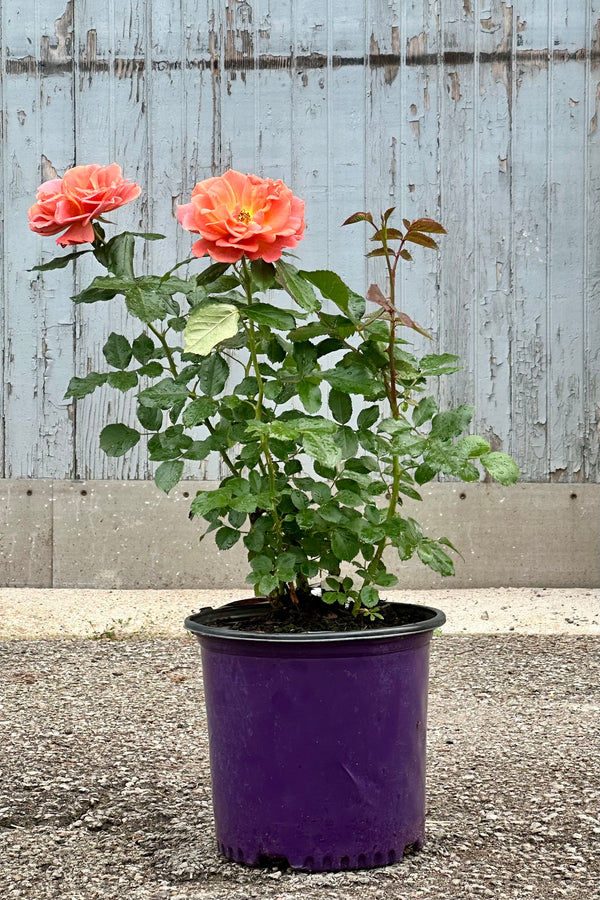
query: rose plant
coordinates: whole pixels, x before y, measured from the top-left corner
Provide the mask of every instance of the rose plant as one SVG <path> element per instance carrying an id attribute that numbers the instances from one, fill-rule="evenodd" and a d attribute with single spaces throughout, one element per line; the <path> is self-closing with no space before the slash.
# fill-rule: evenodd
<path id="1" fill-rule="evenodd" d="M 123 179 L 119 166 L 76 166 L 61 178 L 43 184 L 29 213 L 31 230 L 43 235 L 59 234 L 58 245 L 90 245 L 35 268 L 42 271 L 63 266 L 87 252 L 106 270 L 72 299 L 79 304 L 108 301 L 121 294 L 129 313 L 141 323 L 140 333 L 131 341 L 123 334 L 111 333 L 103 348 L 107 369 L 71 378 L 66 397 L 79 400 L 104 385 L 123 392 L 136 391 L 137 423 L 110 423 L 101 431 L 100 446 L 111 457 L 123 456 L 145 438 L 150 460 L 158 463 L 154 481 L 167 493 L 181 480 L 185 466 L 219 453 L 225 473 L 216 489 L 199 491 L 191 503 L 190 517 L 201 517 L 222 551 L 243 540 L 251 571 L 247 579 L 256 592 L 293 616 L 309 606 L 336 613 L 359 627 L 385 620 L 386 608 L 379 591 L 399 583 L 389 569 L 388 547 L 404 561 L 414 556 L 443 576 L 453 575 L 452 545 L 446 537 L 431 537 L 402 509 L 404 499 L 421 500 L 420 487 L 442 474 L 470 482 L 480 479 L 480 466 L 503 485 L 517 481 L 518 468 L 507 454 L 492 451 L 485 438 L 467 433 L 474 411 L 470 404 L 440 411 L 427 383 L 458 371 L 458 357 L 441 352 L 415 356 L 405 330 L 427 333 L 397 306 L 395 287 L 399 260 L 410 261 L 414 245 L 437 250 L 436 236 L 446 230 L 431 218 L 403 219 L 401 229 L 391 224 L 392 207 L 376 221 L 368 211 L 352 214 L 343 225 L 365 222 L 372 230 L 370 255 L 383 258 L 387 272 L 387 286 L 371 285 L 365 297 L 355 292 L 334 271 L 298 269 L 284 254 L 296 248 L 304 233 L 304 204 L 283 182 L 232 171 L 196 184 L 190 202 L 177 208 L 181 227 L 199 235 L 190 257 L 160 276 L 134 273 L 134 241 L 160 239 L 161 235 L 123 232 L 107 239 L 104 214 L 138 197 L 140 187 Z M 207 254 L 214 263 L 183 278 L 178 270 Z M 322 589 L 317 599 L 312 587 L 317 579 Z"/>

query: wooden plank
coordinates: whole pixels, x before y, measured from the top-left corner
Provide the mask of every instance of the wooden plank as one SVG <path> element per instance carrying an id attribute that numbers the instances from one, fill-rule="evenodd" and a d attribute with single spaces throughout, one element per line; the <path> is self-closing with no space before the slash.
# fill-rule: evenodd
<path id="1" fill-rule="evenodd" d="M 364 101 L 365 135 L 362 150 L 364 154 L 364 205 L 357 202 L 348 214 L 363 208 L 373 213 L 376 223 L 384 211 L 399 204 L 398 181 L 402 181 L 401 169 L 403 165 L 405 140 L 403 106 L 404 82 L 400 69 L 401 41 L 400 37 L 401 5 L 395 1 L 389 4 L 381 0 L 367 0 L 364 42 L 365 66 Z M 384 259 L 379 258 L 366 260 L 365 272 L 366 284 L 377 283 L 385 294 L 389 294 L 389 279 Z M 373 248 L 369 244 L 371 229 L 365 226 L 354 226 L 352 230 L 353 237 L 362 231 L 365 241 L 365 252 Z M 399 305 L 403 307 L 402 282 L 400 278 Z M 392 109 L 401 111 L 399 117 L 385 112 Z"/>
<path id="2" fill-rule="evenodd" d="M 290 104 L 292 125 L 291 150 L 292 181 L 298 194 L 305 202 L 306 235 L 298 249 L 303 265 L 308 269 L 324 268 L 331 262 L 324 255 L 328 242 L 328 190 L 330 174 L 328 156 L 331 68 L 327 62 L 327 53 L 330 42 L 327 24 L 328 7 L 327 0 L 318 0 L 308 8 L 306 4 L 293 4 L 291 11 L 291 31 L 292 45 L 297 61 L 293 61 Z"/>
<path id="3" fill-rule="evenodd" d="M 148 127 L 148 32 L 150 11 L 142 1 L 123 6 L 110 0 L 101 10 L 93 2 L 81 2 L 76 9 L 76 72 L 75 120 L 77 163 L 120 163 L 125 176 L 145 186 L 149 184 Z M 119 460 L 108 458 L 99 448 L 99 433 L 107 423 L 123 421 L 128 424 L 135 423 L 135 401 L 131 393 L 123 394 L 108 387 L 103 388 L 76 404 L 76 436 L 75 447 L 78 475 L 83 478 L 94 477 L 128 478 L 143 477 L 147 474 L 146 452 L 143 444 Z M 102 371 L 106 369 L 102 348 L 110 332 L 114 331 L 132 337 L 139 330 L 126 313 L 123 298 L 118 297 L 107 303 L 97 303 L 77 309 L 77 374 L 82 375 L 91 370 Z M 145 189 L 141 198 L 113 213 L 114 228 L 108 226 L 107 233 L 111 235 L 125 229 L 136 231 L 149 230 L 151 209 L 148 193 Z M 77 269 L 78 285 L 84 287 L 99 270 L 96 262 L 85 257 Z M 135 260 L 139 271 L 144 266 L 143 255 L 138 253 Z"/>
<path id="4" fill-rule="evenodd" d="M 548 206 L 550 273 L 550 298 L 549 335 L 551 342 L 548 373 L 550 422 L 549 475 L 552 481 L 583 480 L 584 377 L 583 366 L 584 342 L 584 282 L 583 259 L 585 206 L 581 201 L 574 207 L 573 196 L 584 198 L 584 153 L 587 125 L 585 110 L 585 66 L 577 60 L 559 61 L 553 54 L 549 62 L 549 105 L 548 136 L 550 197 Z M 548 41 L 555 51 L 564 50 L 574 53 L 586 45 L 586 10 L 571 0 L 554 0 L 552 21 L 549 28 Z"/>
<path id="5" fill-rule="evenodd" d="M 222 3 L 204 3 L 199 0 L 187 0 L 181 6 L 178 34 L 175 27 L 168 32 L 161 28 L 157 55 L 164 54 L 170 61 L 169 71 L 163 75 L 159 94 L 154 87 L 157 77 L 155 64 L 151 102 L 155 105 L 153 121 L 163 135 L 165 153 L 156 154 L 154 190 L 159 202 L 154 211 L 154 226 L 159 231 L 170 221 L 168 240 L 164 244 L 171 256 L 172 262 L 189 258 L 194 236 L 182 229 L 176 221 L 176 206 L 181 203 L 188 203 L 193 189 L 197 182 L 221 173 L 221 72 L 219 68 L 219 44 L 222 27 Z M 220 473 L 219 458 L 214 455 L 207 460 L 187 467 L 183 477 L 216 478 Z M 202 270 L 209 262 L 208 258 L 181 269 L 181 275 Z M 169 133 L 174 128 L 171 110 L 175 106 L 175 125 L 181 135 L 170 141 Z M 208 435 L 205 429 L 198 429 L 194 436 L 200 439 Z M 165 152 L 170 171 L 166 173 Z M 150 463 L 150 472 L 156 466 Z"/>
<path id="6" fill-rule="evenodd" d="M 584 145 L 585 182 L 583 202 L 585 303 L 584 312 L 584 407 L 585 422 L 584 445 L 584 473 L 586 481 L 600 482 L 600 303 L 600 166 L 600 2 L 592 0 L 589 7 L 587 26 L 587 55 L 585 64 Z M 591 59 L 592 51 L 596 55 Z"/>
<path id="7" fill-rule="evenodd" d="M 475 283 L 473 329 L 474 402 L 476 409 L 474 429 L 487 437 L 493 450 L 511 451 L 511 395 L 510 338 L 512 326 L 511 279 L 511 197 L 509 172 L 514 90 L 515 27 L 514 8 L 495 0 L 489 8 L 490 15 L 475 22 L 475 54 L 474 105 L 476 109 L 473 182 L 474 196 Z"/>
<path id="8" fill-rule="evenodd" d="M 549 353 L 548 316 L 549 303 L 548 288 L 550 265 L 548 233 L 548 141 L 549 93 L 548 60 L 539 52 L 548 46 L 548 8 L 535 0 L 530 0 L 520 7 L 517 28 L 520 57 L 516 60 L 512 124 L 510 177 L 511 181 L 512 213 L 513 330 L 511 340 L 511 359 L 513 438 L 513 452 L 526 480 L 546 480 L 548 476 L 548 455 L 549 439 L 547 363 Z M 534 63 L 525 55 L 538 53 Z"/>
<path id="9" fill-rule="evenodd" d="M 327 266 L 343 273 L 343 277 L 354 290 L 362 290 L 366 272 L 363 250 L 366 235 L 360 226 L 341 228 L 342 224 L 349 215 L 364 208 L 365 200 L 367 124 L 366 119 L 366 84 L 364 67 L 357 65 L 344 65 L 336 58 L 360 59 L 365 53 L 365 35 L 370 23 L 365 20 L 365 31 L 355 25 L 363 21 L 363 4 L 358 0 L 349 0 L 336 7 L 335 14 L 328 23 L 327 120 L 328 215 L 327 220 L 328 255 Z"/>
<path id="10" fill-rule="evenodd" d="M 72 473 L 72 423 L 64 395 L 72 367 L 73 348 L 72 275 L 67 269 L 44 274 L 27 271 L 35 264 L 60 253 L 53 239 L 40 237 L 28 231 L 26 214 L 39 184 L 63 171 L 73 160 L 71 49 L 72 4 L 54 1 L 41 10 L 36 2 L 22 3 L 18 9 L 7 9 L 4 15 L 2 67 L 12 75 L 3 79 L 3 140 L 5 144 L 2 168 L 4 207 L 11 215 L 4 218 L 3 277 L 5 358 L 3 369 L 4 474 L 9 477 L 48 477 Z M 31 62 L 31 53 L 42 65 Z"/>
<path id="11" fill-rule="evenodd" d="M 414 0 L 410 5 L 402 4 L 401 41 L 401 92 L 400 105 L 403 129 L 397 128 L 393 169 L 395 176 L 394 201 L 401 216 L 413 220 L 425 215 L 439 221 L 443 218 L 440 205 L 439 176 L 440 169 L 439 142 L 441 92 L 444 88 L 440 82 L 438 65 L 419 61 L 438 57 L 440 35 L 439 20 L 435 7 L 421 0 Z M 440 270 L 442 266 L 453 267 L 453 261 L 446 251 L 446 237 L 440 237 L 440 254 L 416 247 L 412 263 L 404 263 L 400 274 L 401 302 L 405 311 L 431 334 L 435 343 L 438 339 L 440 291 Z M 427 353 L 445 349 L 407 330 L 401 336 L 414 342 L 416 352 Z M 437 391 L 437 380 L 432 380 L 428 388 Z"/>
<path id="12" fill-rule="evenodd" d="M 477 379 L 477 358 L 473 335 L 478 331 L 478 309 L 476 303 L 475 183 L 474 174 L 478 165 L 478 147 L 476 139 L 479 97 L 474 65 L 468 62 L 462 63 L 451 58 L 449 62 L 442 62 L 441 71 L 439 149 L 441 163 L 440 178 L 441 212 L 449 234 L 444 239 L 445 260 L 452 260 L 450 266 L 444 262 L 441 271 L 441 301 L 439 321 L 439 342 L 446 352 L 454 353 L 462 359 L 464 368 L 440 385 L 440 399 L 444 408 L 461 404 L 474 396 Z M 457 51 L 468 56 L 474 55 L 478 35 L 470 5 L 464 6 L 461 0 L 453 0 L 440 9 L 440 48 L 443 54 Z"/>

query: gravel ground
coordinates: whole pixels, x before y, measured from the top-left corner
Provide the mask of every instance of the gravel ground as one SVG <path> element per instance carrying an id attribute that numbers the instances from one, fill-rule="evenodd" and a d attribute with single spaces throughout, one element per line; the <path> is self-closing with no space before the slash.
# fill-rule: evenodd
<path id="1" fill-rule="evenodd" d="M 212 833 L 209 775 L 199 653 L 194 640 L 169 638 L 110 640 L 6 640 L 0 644 L 0 759 L 0 880 L 3 898 L 26 900 L 243 900 L 256 897 L 283 900 L 381 900 L 493 898 L 508 900 L 591 899 L 598 885 L 597 758 L 592 732 L 597 722 L 597 637 L 584 634 L 525 634 L 470 635 L 443 634 L 433 641 L 429 729 L 427 842 L 422 852 L 388 868 L 358 872 L 309 875 L 287 871 L 250 869 L 219 859 Z"/>
<path id="2" fill-rule="evenodd" d="M 62 637 L 123 637 L 133 635 L 152 637 L 182 636 L 182 621 L 190 612 L 204 606 L 216 606 L 248 596 L 247 588 L 223 591 L 26 589 L 0 588 L 0 639 L 28 639 Z M 385 594 L 390 600 L 425 604 L 443 609 L 447 616 L 444 634 L 487 633 L 560 634 L 598 634 L 600 625 L 598 592 L 591 589 L 496 588 L 492 589 L 444 589 L 424 591 L 390 591 Z"/>

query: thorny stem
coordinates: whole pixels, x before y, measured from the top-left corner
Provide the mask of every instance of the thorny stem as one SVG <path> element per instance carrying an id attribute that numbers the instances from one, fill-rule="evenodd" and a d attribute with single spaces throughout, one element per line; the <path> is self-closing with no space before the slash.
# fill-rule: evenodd
<path id="1" fill-rule="evenodd" d="M 390 293 L 390 302 L 393 310 L 391 316 L 389 340 L 387 349 L 390 367 L 390 374 L 389 379 L 384 376 L 384 382 L 393 418 L 397 420 L 402 417 L 399 407 L 396 381 L 397 377 L 395 354 L 396 322 L 396 292 L 396 273 L 401 251 L 406 241 L 403 237 L 398 251 L 394 254 L 390 249 L 387 242 L 387 226 L 382 216 L 382 245 L 385 252 L 385 259 L 389 277 Z M 398 453 L 393 453 L 392 458 L 392 484 L 389 496 L 386 520 L 388 521 L 394 516 L 400 493 L 400 485 L 401 469 Z M 367 570 L 370 574 L 374 574 L 381 560 L 388 543 L 386 535 L 378 543 L 374 556 L 370 562 Z M 366 577 L 363 585 L 367 584 Z"/>
<path id="2" fill-rule="evenodd" d="M 260 369 L 258 358 L 255 327 L 253 322 L 249 320 L 248 324 L 244 323 L 244 327 L 248 338 L 248 346 L 258 386 L 257 396 L 255 406 L 255 417 L 257 421 L 261 421 L 263 417 L 264 383 Z M 263 454 L 265 458 L 271 496 L 275 502 L 276 496 L 276 478 L 275 467 L 268 443 L 268 436 L 263 434 L 260 441 Z M 246 257 L 242 257 L 240 269 L 238 274 L 246 295 L 248 306 L 252 305 L 253 301 L 252 282 L 252 276 L 247 263 Z M 275 505 L 271 511 L 276 532 L 279 538 L 282 547 L 282 530 L 281 521 Z"/>
<path id="3" fill-rule="evenodd" d="M 169 364 L 169 369 L 175 378 L 179 374 L 174 359 L 173 355 L 166 339 L 165 334 L 150 323 L 148 323 L 148 327 L 153 334 L 158 338 L 164 350 Z"/>

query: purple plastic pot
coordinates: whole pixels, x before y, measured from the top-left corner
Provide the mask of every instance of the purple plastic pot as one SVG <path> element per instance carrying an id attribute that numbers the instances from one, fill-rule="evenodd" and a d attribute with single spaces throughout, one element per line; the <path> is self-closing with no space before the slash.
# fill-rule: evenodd
<path id="1" fill-rule="evenodd" d="M 360 632 L 271 635 L 237 631 L 212 624 L 226 609 L 232 618 L 256 614 L 258 607 L 234 605 L 216 610 L 206 609 L 187 618 L 184 626 L 196 635 L 201 646 L 207 712 L 216 832 L 220 851 L 225 857 L 250 865 L 285 865 L 308 871 L 366 868 L 393 863 L 423 845 L 425 818 L 425 763 L 429 646 L 433 630 L 445 622 L 445 614 L 435 608 L 409 605 L 415 624 Z"/>

